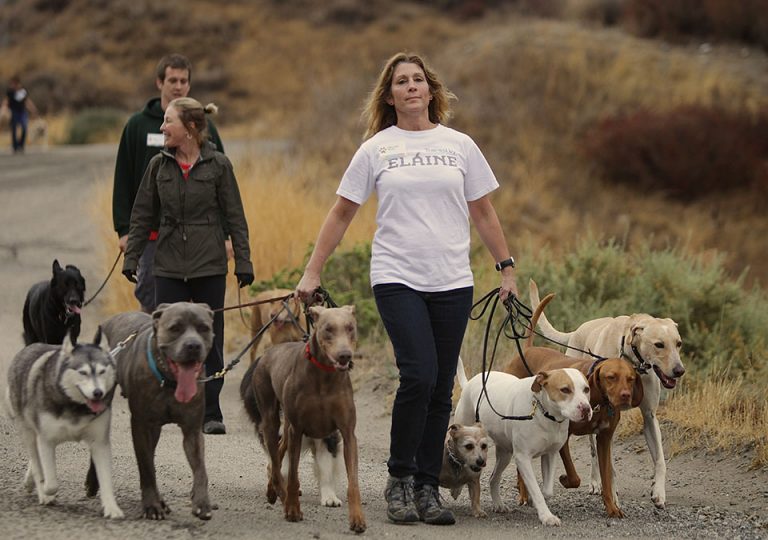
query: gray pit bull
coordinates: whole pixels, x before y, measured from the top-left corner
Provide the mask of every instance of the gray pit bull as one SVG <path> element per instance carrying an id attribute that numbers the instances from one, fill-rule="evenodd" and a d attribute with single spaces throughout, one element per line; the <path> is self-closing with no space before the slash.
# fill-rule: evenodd
<path id="1" fill-rule="evenodd" d="M 160 495 L 157 487 L 154 457 L 162 426 L 169 423 L 176 423 L 182 429 L 184 451 L 193 473 L 193 483 L 191 495 L 194 515 L 206 521 L 212 517 L 208 491 L 208 480 L 204 458 L 204 441 L 201 429 L 204 413 L 204 391 L 197 379 L 203 371 L 203 363 L 212 345 L 213 337 L 213 311 L 205 304 L 180 302 L 159 305 L 152 315 L 139 312 L 122 313 L 107 319 L 101 326 L 112 348 L 136 331 L 137 333 L 115 357 L 117 364 L 117 379 L 123 395 L 127 397 L 131 416 L 132 437 L 139 470 L 144 518 L 163 519 L 171 511 Z M 89 472 L 86 484 L 89 494 L 95 494 L 99 487 L 95 475 Z M 151 368 L 151 360 L 156 364 L 157 374 Z"/>

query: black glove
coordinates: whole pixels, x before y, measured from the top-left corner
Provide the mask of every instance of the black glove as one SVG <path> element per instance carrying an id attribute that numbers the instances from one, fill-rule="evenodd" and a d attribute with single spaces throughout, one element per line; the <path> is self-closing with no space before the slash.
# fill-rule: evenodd
<path id="1" fill-rule="evenodd" d="M 243 272 L 241 273 L 236 273 L 237 280 L 239 289 L 244 287 L 252 284 L 254 280 L 254 273 Z"/>
<path id="2" fill-rule="evenodd" d="M 135 270 L 126 269 L 122 271 L 122 273 L 126 278 L 129 281 L 133 283 L 137 283 L 136 273 Z"/>

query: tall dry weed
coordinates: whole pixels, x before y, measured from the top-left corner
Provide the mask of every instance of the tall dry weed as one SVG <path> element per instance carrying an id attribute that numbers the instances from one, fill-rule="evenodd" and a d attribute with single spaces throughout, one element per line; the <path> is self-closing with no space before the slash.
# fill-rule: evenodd
<path id="1" fill-rule="evenodd" d="M 726 452 L 748 450 L 752 455 L 752 468 L 768 468 L 768 403 L 757 395 L 744 395 L 742 380 L 711 379 L 686 387 L 682 387 L 671 393 L 658 412 L 669 457 L 673 457 L 694 449 L 710 452 L 721 451 Z M 643 421 L 638 408 L 623 414 L 616 437 L 623 438 L 641 433 Z"/>

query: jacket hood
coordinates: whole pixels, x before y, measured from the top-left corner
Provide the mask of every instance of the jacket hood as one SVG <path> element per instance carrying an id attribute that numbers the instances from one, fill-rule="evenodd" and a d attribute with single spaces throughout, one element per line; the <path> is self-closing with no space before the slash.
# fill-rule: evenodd
<path id="1" fill-rule="evenodd" d="M 142 114 L 150 117 L 162 120 L 164 117 L 164 112 L 161 107 L 161 100 L 158 96 L 149 100 L 142 111 Z"/>

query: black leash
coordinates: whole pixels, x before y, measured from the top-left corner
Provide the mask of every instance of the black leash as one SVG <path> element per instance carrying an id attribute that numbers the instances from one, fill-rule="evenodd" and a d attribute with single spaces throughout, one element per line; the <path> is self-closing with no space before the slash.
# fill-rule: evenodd
<path id="1" fill-rule="evenodd" d="M 530 334 L 526 334 L 526 330 L 534 332 L 531 325 L 532 310 L 512 294 L 503 303 L 506 313 L 494 340 L 490 361 L 487 357 L 488 346 L 493 320 L 499 300 L 499 288 L 495 288 L 473 305 L 470 319 L 477 320 L 483 317 L 487 310 L 491 306 L 484 334 L 482 370 L 481 374 L 482 388 L 475 409 L 475 421 L 480 422 L 479 413 L 480 405 L 484 395 L 491 410 L 503 420 L 514 420 L 521 421 L 532 420 L 538 407 L 547 419 L 559 423 L 564 420 L 558 420 L 545 409 L 537 397 L 532 400 L 532 411 L 529 415 L 515 416 L 501 414 L 492 404 L 487 389 L 487 383 L 496 354 L 499 340 L 502 334 L 516 342 L 517 349 L 528 372 L 533 376 L 532 372 L 525 359 L 520 343 L 520 339 L 527 339 Z M 481 312 L 477 315 L 471 315 L 476 307 L 483 304 Z"/>
<path id="2" fill-rule="evenodd" d="M 332 298 L 327 290 L 320 286 L 316 288 L 312 296 L 311 301 L 304 304 L 304 313 L 307 331 L 311 331 L 313 324 L 312 320 L 309 314 L 309 309 L 311 306 L 319 304 L 329 308 L 336 308 L 338 306 Z M 305 342 L 309 337 L 309 333 L 305 333 Z M 298 321 L 294 324 L 298 325 Z"/>
<path id="3" fill-rule="evenodd" d="M 243 356 L 255 343 L 263 334 L 280 314 L 282 312 L 278 312 L 259 330 L 240 352 L 228 365 L 218 372 L 213 375 L 197 380 L 200 382 L 205 383 L 213 380 L 222 378 L 238 364 Z"/>
<path id="4" fill-rule="evenodd" d="M 122 251 L 119 251 L 117 256 L 108 274 L 101 285 L 95 293 L 88 300 L 84 302 L 83 307 L 84 307 L 91 303 L 102 290 L 110 278 L 116 267 L 123 253 Z"/>

